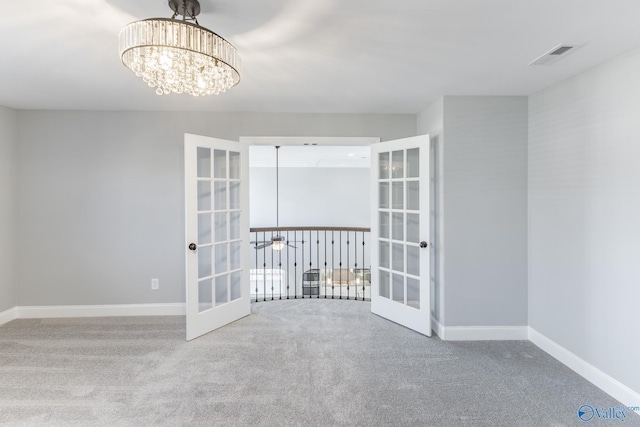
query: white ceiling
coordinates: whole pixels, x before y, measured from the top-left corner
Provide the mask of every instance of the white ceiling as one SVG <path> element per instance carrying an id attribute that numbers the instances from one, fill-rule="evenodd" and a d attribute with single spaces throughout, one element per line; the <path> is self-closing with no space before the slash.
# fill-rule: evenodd
<path id="1" fill-rule="evenodd" d="M 159 96 L 122 65 L 119 58 L 117 40 L 120 29 L 131 20 L 171 16 L 166 0 L 1 0 L 2 10 L 0 17 L 0 105 L 28 109 L 153 110 L 280 112 L 385 113 L 416 113 L 440 95 L 528 95 L 614 57 L 640 45 L 640 0 L 201 0 L 200 24 L 222 35 L 237 47 L 243 60 L 242 82 L 230 91 L 218 96 L 195 98 L 185 95 Z M 549 67 L 527 67 L 529 62 L 560 43 L 585 43 L 584 47 Z"/>

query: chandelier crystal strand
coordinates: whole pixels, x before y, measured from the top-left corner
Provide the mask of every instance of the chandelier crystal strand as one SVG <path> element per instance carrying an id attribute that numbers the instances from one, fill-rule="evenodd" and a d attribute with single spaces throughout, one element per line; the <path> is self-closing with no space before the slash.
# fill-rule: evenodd
<path id="1" fill-rule="evenodd" d="M 173 93 L 186 93 L 196 96 L 218 94 L 227 90 L 240 82 L 240 58 L 234 46 L 210 30 L 183 20 L 160 18 L 154 18 L 130 23 L 122 29 L 119 39 L 120 52 L 123 63 L 151 87 L 155 87 L 158 95 Z"/>

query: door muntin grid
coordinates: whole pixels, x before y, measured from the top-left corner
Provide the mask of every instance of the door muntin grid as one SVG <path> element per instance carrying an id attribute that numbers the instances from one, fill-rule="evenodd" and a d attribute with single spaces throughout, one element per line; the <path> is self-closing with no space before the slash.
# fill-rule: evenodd
<path id="1" fill-rule="evenodd" d="M 241 258 L 242 242 L 240 230 L 240 223 L 243 212 L 240 208 L 241 180 L 241 153 L 231 150 L 213 149 L 206 147 L 197 147 L 197 195 L 198 275 L 198 312 L 202 313 L 216 307 L 242 298 L 242 267 Z"/>
<path id="2" fill-rule="evenodd" d="M 420 200 L 420 178 L 419 163 L 420 147 L 382 152 L 378 153 L 378 223 L 380 232 L 378 239 L 379 283 L 378 292 L 379 296 L 409 307 L 420 309 L 420 254 L 419 250 Z"/>

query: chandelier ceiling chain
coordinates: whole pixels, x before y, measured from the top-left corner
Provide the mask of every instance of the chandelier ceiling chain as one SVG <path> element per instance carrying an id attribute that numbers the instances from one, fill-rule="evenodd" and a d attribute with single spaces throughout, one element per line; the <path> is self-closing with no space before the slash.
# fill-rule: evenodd
<path id="1" fill-rule="evenodd" d="M 171 19 L 176 19 L 177 15 L 181 15 L 183 21 L 190 19 L 199 25 L 196 16 L 200 13 L 199 5 L 197 0 L 195 2 L 185 1 L 169 0 L 169 5 L 174 12 Z"/>
<path id="2" fill-rule="evenodd" d="M 119 36 L 120 53 L 123 64 L 144 80 L 151 87 L 155 87 L 158 95 L 173 93 L 186 93 L 196 96 L 218 94 L 227 90 L 239 83 L 240 77 L 241 60 L 235 47 L 219 35 L 199 25 L 196 17 L 200 12 L 200 3 L 196 0 L 169 0 L 168 4 L 174 13 L 171 18 L 154 18 L 132 22 L 122 29 Z M 176 18 L 180 15 L 182 19 Z"/>

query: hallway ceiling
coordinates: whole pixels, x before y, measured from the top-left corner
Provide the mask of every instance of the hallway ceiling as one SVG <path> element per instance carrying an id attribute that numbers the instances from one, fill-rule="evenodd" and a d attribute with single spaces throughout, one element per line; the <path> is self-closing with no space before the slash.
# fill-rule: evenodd
<path id="1" fill-rule="evenodd" d="M 118 33 L 126 23 L 139 19 L 171 16 L 166 0 L 32 0 L 28 2 L 4 1 L 0 23 L 0 105 L 23 109 L 128 110 L 359 113 L 417 113 L 440 95 L 528 95 L 617 56 L 640 45 L 640 2 L 636 0 L 547 0 L 527 1 L 497 0 L 201 0 L 200 24 L 227 38 L 238 48 L 244 64 L 241 84 L 223 95 L 195 98 L 184 95 L 159 96 L 121 64 L 118 52 Z M 561 43 L 581 43 L 585 46 L 551 66 L 528 67 L 529 62 Z"/>

